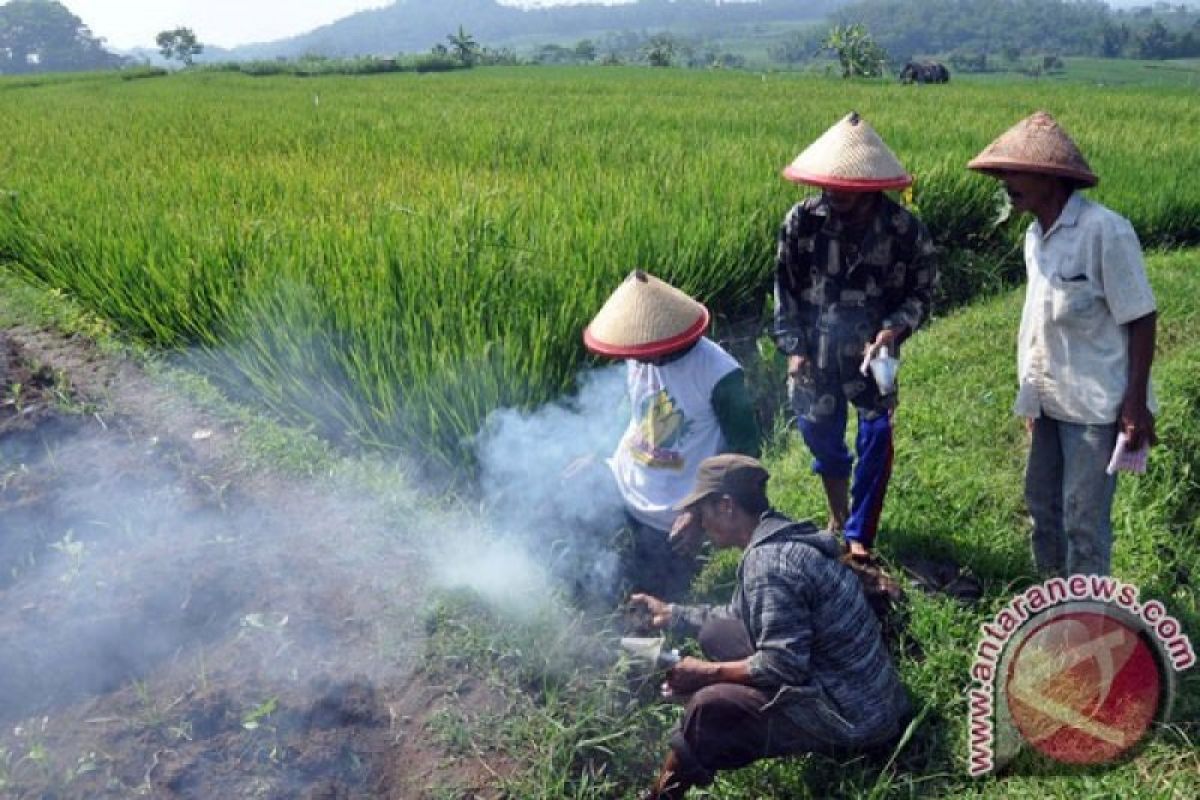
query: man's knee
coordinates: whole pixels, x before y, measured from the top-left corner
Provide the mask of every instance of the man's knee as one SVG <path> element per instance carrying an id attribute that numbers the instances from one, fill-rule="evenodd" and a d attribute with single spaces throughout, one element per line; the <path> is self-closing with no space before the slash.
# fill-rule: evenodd
<path id="1" fill-rule="evenodd" d="M 754 647 L 744 623 L 735 618 L 715 618 L 707 621 L 701 628 L 697 637 L 702 651 L 708 659 L 716 661 L 733 661 L 747 658 L 754 653 Z"/>

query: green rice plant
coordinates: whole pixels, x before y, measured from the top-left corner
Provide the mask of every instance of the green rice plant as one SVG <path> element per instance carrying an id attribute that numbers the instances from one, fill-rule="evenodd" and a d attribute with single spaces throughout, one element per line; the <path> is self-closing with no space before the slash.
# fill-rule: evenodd
<path id="1" fill-rule="evenodd" d="M 470 464 L 474 436 L 489 412 L 504 406 L 531 407 L 573 389 L 578 371 L 589 365 L 580 331 L 621 279 L 636 266 L 657 274 L 708 303 L 722 322 L 760 316 L 770 283 L 776 226 L 802 192 L 780 179 L 779 170 L 806 144 L 853 107 L 867 116 L 918 178 L 913 199 L 943 250 L 942 300 L 954 306 L 1019 278 L 1019 221 L 998 222 L 995 181 L 966 172 L 963 164 L 995 135 L 1037 107 L 1052 109 L 1077 138 L 1103 180 L 1096 195 L 1130 217 L 1149 244 L 1195 242 L 1200 236 L 1200 188 L 1185 177 L 1197 171 L 1200 154 L 1174 132 L 1198 127 L 1200 112 L 1187 89 L 1132 90 L 1022 83 L 956 85 L 933 91 L 796 76 L 658 71 L 489 68 L 443 74 L 404 73 L 302 81 L 200 71 L 148 82 L 100 78 L 26 85 L 0 79 L 7 114 L 0 116 L 0 257 L 27 278 L 61 289 L 129 336 L 203 370 L 219 387 L 337 443 L 420 453 L 435 462 Z"/>

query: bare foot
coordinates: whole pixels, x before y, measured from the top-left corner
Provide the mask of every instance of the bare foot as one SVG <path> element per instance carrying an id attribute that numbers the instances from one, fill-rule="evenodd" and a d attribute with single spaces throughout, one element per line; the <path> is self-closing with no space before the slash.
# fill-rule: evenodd
<path id="1" fill-rule="evenodd" d="M 854 540 L 848 540 L 849 550 L 850 555 L 854 558 L 869 559 L 871 554 L 869 549 L 865 545 L 858 541 Z"/>

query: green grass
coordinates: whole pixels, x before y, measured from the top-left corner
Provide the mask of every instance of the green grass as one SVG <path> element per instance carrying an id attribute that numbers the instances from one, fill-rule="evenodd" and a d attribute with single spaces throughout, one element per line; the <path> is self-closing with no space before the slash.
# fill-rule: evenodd
<path id="1" fill-rule="evenodd" d="M 1152 88 L 1200 88 L 1200 59 L 1158 60 L 1116 59 L 1081 57 L 1068 57 L 1063 59 L 1066 69 L 1043 74 L 1036 77 L 1022 75 L 1018 72 L 1001 71 L 977 74 L 955 72 L 953 79 L 971 82 L 1011 82 L 1031 84 L 1043 83 L 1058 84 L 1087 84 L 1099 87 Z M 1025 59 L 1016 66 L 1024 68 L 1031 59 Z"/>
<path id="2" fill-rule="evenodd" d="M 1033 579 L 1021 498 L 1025 433 L 1010 411 L 1015 381 L 1014 344 L 1022 296 L 1018 289 L 942 318 L 910 343 L 902 373 L 904 394 L 897 421 L 897 461 L 880 541 L 885 557 L 911 551 L 952 555 L 983 579 L 987 594 L 977 608 L 967 609 L 948 599 L 912 593 L 910 634 L 923 647 L 924 659 L 901 658 L 898 666 L 917 706 L 927 709 L 908 744 L 887 769 L 864 761 L 839 763 L 815 756 L 775 760 L 722 776 L 704 797 L 873 798 L 974 797 L 978 798 L 1117 797 L 1191 798 L 1200 792 L 1200 669 L 1183 674 L 1172 727 L 1160 731 L 1131 761 L 1089 770 L 1069 769 L 1023 755 L 1005 777 L 973 780 L 966 776 L 966 688 L 980 625 Z M 488 675 L 523 697 L 500 714 L 478 716 L 457 732 L 464 740 L 486 743 L 517 765 L 513 797 L 630 797 L 654 775 L 654 762 L 663 755 L 664 725 L 679 711 L 652 704 L 652 694 L 629 687 L 625 666 L 610 659 L 570 656 L 580 647 L 579 622 L 499 617 L 455 597 L 443 603 L 434 618 L 430 659 L 441 668 Z M 1164 602 L 1194 639 L 1200 636 L 1200 524 L 1200 413 L 1199 346 L 1189 332 L 1195 328 L 1200 277 L 1195 250 L 1152 257 L 1151 278 L 1160 302 L 1160 344 L 1154 371 L 1161 404 L 1159 441 L 1146 476 L 1122 479 L 1115 506 L 1116 536 L 1114 574 Z M 772 497 L 794 516 L 822 518 L 825 504 L 802 444 L 798 442 L 769 458 Z M 727 550 L 703 573 L 700 587 L 729 586 L 738 554 Z M 582 742 L 607 731 L 621 733 L 620 744 L 599 761 L 578 757 Z M 541 680 L 554 682 L 550 700 L 535 690 Z M 516 655 L 517 669 L 504 653 L 539 653 L 536 659 Z"/>
<path id="3" fill-rule="evenodd" d="M 1200 126 L 1200 110 L 1189 90 L 1097 90 L 1075 86 L 958 84 L 934 89 L 780 75 L 608 68 L 604 69 L 486 69 L 457 74 L 311 78 L 258 78 L 218 73 L 183 74 L 157 80 L 88 79 L 31 86 L 0 80 L 7 111 L 0 124 L 0 260 L 12 261 L 23 274 L 62 290 L 127 334 L 154 348 L 172 350 L 228 390 L 335 441 L 389 450 L 401 448 L 458 463 L 470 458 L 472 438 L 487 414 L 501 406 L 533 406 L 570 389 L 586 359 L 579 332 L 624 275 L 635 266 L 654 272 L 711 304 L 721 321 L 759 311 L 769 281 L 776 225 L 799 193 L 778 172 L 805 145 L 852 107 L 866 114 L 919 178 L 914 200 L 947 254 L 942 291 L 957 302 L 1016 278 L 1015 223 L 994 230 L 996 185 L 962 168 L 994 135 L 1037 107 L 1051 108 L 1076 136 L 1103 180 L 1096 195 L 1129 216 L 1149 243 L 1200 238 L 1200 188 L 1187 177 L 1200 169 L 1200 154 L 1179 132 Z"/>
<path id="4" fill-rule="evenodd" d="M 1155 60 L 1066 58 L 1067 74 L 1070 79 L 1080 79 L 1103 85 L 1181 86 L 1193 89 L 1200 88 L 1200 59 Z"/>

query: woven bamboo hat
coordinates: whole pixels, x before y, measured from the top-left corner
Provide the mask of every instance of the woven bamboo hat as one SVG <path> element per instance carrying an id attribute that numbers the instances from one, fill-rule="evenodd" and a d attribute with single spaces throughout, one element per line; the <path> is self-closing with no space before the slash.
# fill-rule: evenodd
<path id="1" fill-rule="evenodd" d="M 994 176 L 997 171 L 1031 172 L 1070 178 L 1086 187 L 1095 186 L 1099 180 L 1071 138 L 1048 112 L 1039 111 L 1022 120 L 1002 134 L 968 163 L 968 168 Z"/>
<path id="2" fill-rule="evenodd" d="M 855 112 L 851 112 L 805 149 L 782 173 L 790 181 L 843 191 L 876 191 L 905 188 L 914 180 L 906 171 L 897 158 L 871 126 Z"/>
<path id="3" fill-rule="evenodd" d="M 622 358 L 652 358 L 666 355 L 693 344 L 702 336 L 709 323 L 710 315 L 706 307 L 678 289 L 653 276 L 639 270 L 632 272 L 608 299 L 584 332 L 583 339 L 588 349 L 600 355 Z"/>

